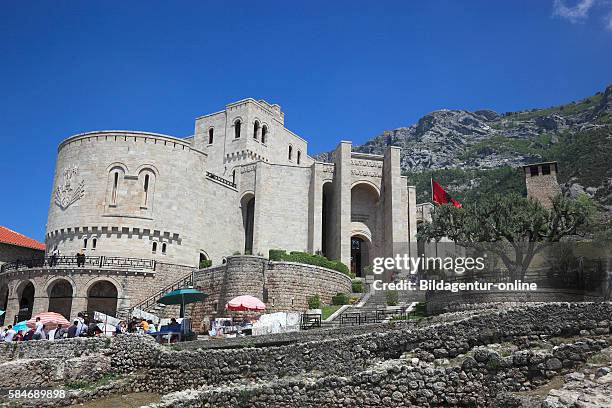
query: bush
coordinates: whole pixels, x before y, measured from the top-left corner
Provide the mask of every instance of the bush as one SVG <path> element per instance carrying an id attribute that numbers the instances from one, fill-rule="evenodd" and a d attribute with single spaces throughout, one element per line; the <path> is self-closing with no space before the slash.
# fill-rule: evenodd
<path id="1" fill-rule="evenodd" d="M 294 251 L 290 253 L 288 253 L 284 250 L 279 249 L 269 250 L 269 259 L 272 261 L 283 261 L 300 263 L 318 266 L 338 271 L 350 277 L 354 277 L 354 274 L 351 273 L 346 265 L 339 261 L 334 261 L 330 260 L 325 257 L 320 255 L 303 252 Z"/>
<path id="2" fill-rule="evenodd" d="M 269 260 L 274 261 L 278 261 L 282 260 L 282 256 L 287 254 L 286 253 L 285 250 L 277 249 L 270 249 L 269 252 Z"/>
<path id="3" fill-rule="evenodd" d="M 355 293 L 363 293 L 363 281 L 361 280 L 353 280 L 352 283 L 352 292 Z"/>
<path id="4" fill-rule="evenodd" d="M 397 306 L 399 302 L 399 295 L 397 291 L 387 291 L 385 294 L 387 306 Z"/>
<path id="5" fill-rule="evenodd" d="M 335 305 L 345 305 L 349 304 L 349 296 L 345 293 L 338 292 L 335 296 L 332 297 L 332 304 Z"/>
<path id="6" fill-rule="evenodd" d="M 201 260 L 199 264 L 199 268 L 201 269 L 208 268 L 208 267 L 212 266 L 212 260 Z"/>
<path id="7" fill-rule="evenodd" d="M 320 300 L 320 296 L 317 294 L 315 294 L 307 298 L 309 309 L 319 309 L 321 304 Z"/>

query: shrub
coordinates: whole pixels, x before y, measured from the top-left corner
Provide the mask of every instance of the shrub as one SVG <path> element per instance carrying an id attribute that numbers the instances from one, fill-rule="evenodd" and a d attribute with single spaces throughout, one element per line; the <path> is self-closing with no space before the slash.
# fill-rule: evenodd
<path id="1" fill-rule="evenodd" d="M 363 281 L 361 280 L 352 280 L 352 292 L 355 293 L 363 293 Z"/>
<path id="2" fill-rule="evenodd" d="M 346 265 L 339 261 L 332 261 L 321 255 L 295 251 L 288 253 L 284 250 L 279 249 L 269 250 L 269 259 L 272 261 L 283 261 L 300 263 L 318 266 L 338 271 L 350 277 L 354 277 L 354 274 L 351 273 Z"/>
<path id="3" fill-rule="evenodd" d="M 399 295 L 397 291 L 387 291 L 385 294 L 387 306 L 397 306 L 399 302 Z"/>
<path id="4" fill-rule="evenodd" d="M 345 293 L 338 292 L 335 296 L 332 297 L 332 304 L 335 305 L 345 305 L 349 304 L 349 296 Z"/>
<path id="5" fill-rule="evenodd" d="M 269 260 L 274 261 L 278 261 L 282 260 L 282 256 L 287 253 L 284 251 L 286 250 L 278 249 L 270 249 L 269 252 Z"/>
<path id="6" fill-rule="evenodd" d="M 319 309 L 320 307 L 321 302 L 320 301 L 320 296 L 317 294 L 315 294 L 307 298 L 309 309 Z"/>
<path id="7" fill-rule="evenodd" d="M 201 269 L 208 268 L 208 267 L 212 266 L 212 260 L 201 260 L 199 264 L 199 268 Z"/>

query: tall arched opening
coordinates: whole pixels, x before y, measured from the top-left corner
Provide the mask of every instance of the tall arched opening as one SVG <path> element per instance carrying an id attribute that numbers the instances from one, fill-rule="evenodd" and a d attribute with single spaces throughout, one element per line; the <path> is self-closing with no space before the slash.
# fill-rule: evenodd
<path id="1" fill-rule="evenodd" d="M 17 321 L 29 320 L 32 316 L 35 294 L 35 288 L 32 282 L 28 281 L 22 289 L 18 291 L 19 295 L 19 311 Z"/>
<path id="2" fill-rule="evenodd" d="M 48 311 L 58 313 L 62 315 L 67 319 L 70 320 L 71 316 L 70 317 L 71 312 L 73 295 L 73 289 L 71 283 L 64 279 L 57 279 L 49 289 L 49 304 Z"/>
<path id="3" fill-rule="evenodd" d="M 322 201 L 322 236 L 321 249 L 323 256 L 330 257 L 332 249 L 331 250 L 332 240 L 331 236 L 333 229 L 333 224 L 332 220 L 333 216 L 332 212 L 333 196 L 333 186 L 332 182 L 326 182 L 323 184 Z"/>
<path id="4" fill-rule="evenodd" d="M 96 311 L 115 316 L 117 308 L 118 291 L 115 285 L 109 281 L 102 280 L 94 283 L 88 290 L 87 299 L 87 312 L 92 313 Z"/>
<path id="5" fill-rule="evenodd" d="M 378 189 L 371 182 L 362 181 L 353 185 L 351 189 L 351 224 L 353 233 L 351 235 L 351 270 L 359 277 L 363 277 L 365 268 L 371 266 L 375 248 L 380 236 L 379 227 L 379 202 L 380 194 Z"/>
<path id="6" fill-rule="evenodd" d="M 254 195 L 252 193 L 248 193 L 243 196 L 241 200 L 242 215 L 243 219 L 244 235 L 244 254 L 252 254 L 253 250 L 253 243 L 254 221 L 255 199 Z"/>

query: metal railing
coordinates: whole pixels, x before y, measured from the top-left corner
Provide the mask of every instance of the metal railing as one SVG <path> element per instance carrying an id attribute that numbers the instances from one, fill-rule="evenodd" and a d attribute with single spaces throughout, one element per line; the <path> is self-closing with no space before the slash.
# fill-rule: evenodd
<path id="1" fill-rule="evenodd" d="M 233 182 L 223 178 L 213 173 L 207 171 L 206 174 L 206 176 L 217 181 L 218 181 L 223 184 L 227 185 L 231 187 L 236 188 L 236 184 Z"/>
<path id="2" fill-rule="evenodd" d="M 189 275 L 183 277 L 153 294 L 142 301 L 134 305 L 129 308 L 129 315 L 135 309 L 140 309 L 146 311 L 152 306 L 156 304 L 159 299 L 165 294 L 174 290 L 175 290 L 191 286 L 193 286 L 193 277 L 194 275 L 192 271 Z"/>
<path id="3" fill-rule="evenodd" d="M 17 260 L 2 265 L 1 270 L 2 273 L 34 268 L 77 268 L 81 267 L 86 268 L 101 268 L 131 270 L 155 270 L 156 265 L 155 260 L 148 259 L 117 257 L 97 256 L 83 256 L 80 263 L 76 255 L 74 256 L 65 256 L 49 257 L 25 260 Z"/>

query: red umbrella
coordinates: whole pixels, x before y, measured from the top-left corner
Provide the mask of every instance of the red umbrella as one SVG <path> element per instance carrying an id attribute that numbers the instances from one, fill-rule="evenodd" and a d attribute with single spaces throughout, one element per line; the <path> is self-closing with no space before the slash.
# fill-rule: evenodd
<path id="1" fill-rule="evenodd" d="M 66 327 L 70 326 L 70 323 L 65 317 L 58 313 L 52 312 L 44 312 L 35 315 L 26 323 L 30 328 L 35 328 L 36 324 L 36 318 L 40 316 L 41 323 L 45 325 L 47 329 L 52 328 L 56 328 L 60 324 Z"/>
<path id="2" fill-rule="evenodd" d="M 242 295 L 244 296 L 239 296 L 229 301 L 225 306 L 226 309 L 232 311 L 264 311 L 266 308 L 265 304 L 262 301 L 255 297 L 247 295 Z"/>

